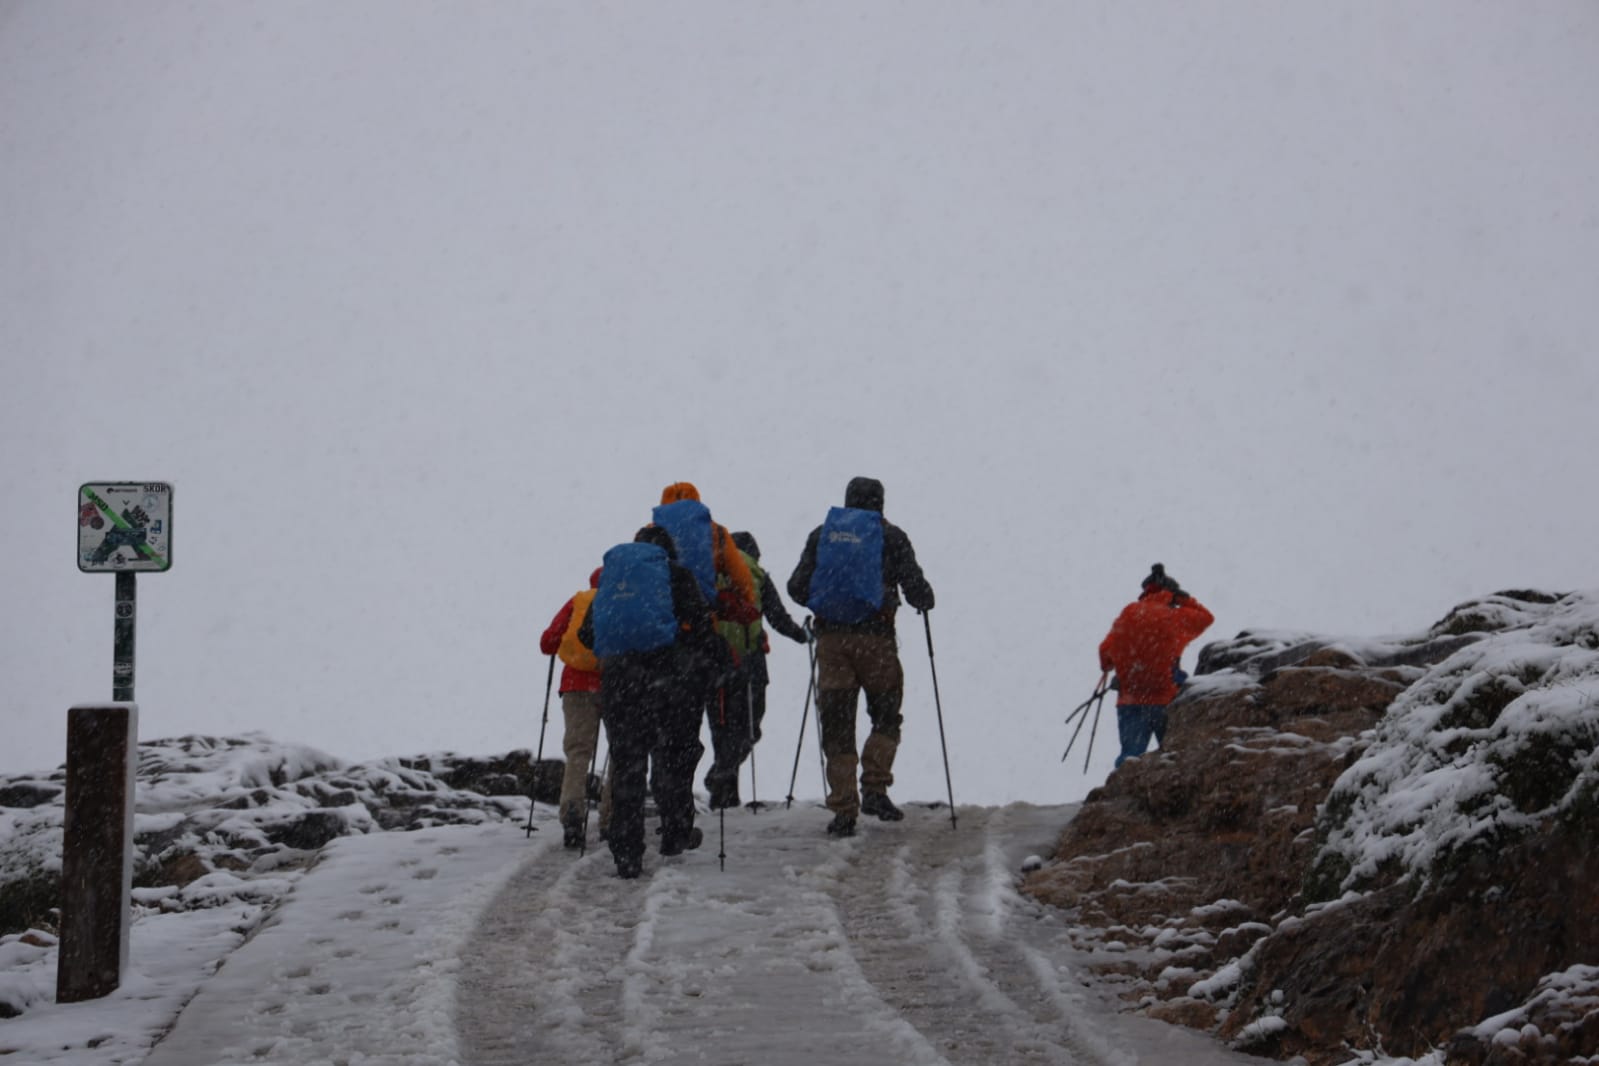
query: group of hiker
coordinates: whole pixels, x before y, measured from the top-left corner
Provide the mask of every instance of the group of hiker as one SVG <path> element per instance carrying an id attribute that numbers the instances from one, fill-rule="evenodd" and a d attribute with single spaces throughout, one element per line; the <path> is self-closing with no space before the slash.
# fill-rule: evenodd
<path id="1" fill-rule="evenodd" d="M 588 777 L 603 722 L 610 755 L 598 824 L 622 878 L 638 877 L 643 867 L 645 795 L 652 797 L 660 820 L 658 852 L 671 856 L 701 846 L 704 832 L 695 825 L 694 776 L 702 756 L 701 723 L 709 723 L 714 756 L 704 782 L 713 811 L 740 806 L 740 769 L 762 735 L 770 631 L 813 649 L 833 836 L 852 835 L 860 812 L 895 821 L 904 815 L 888 796 L 901 725 L 903 679 L 893 627 L 901 591 L 916 610 L 931 611 L 934 598 L 905 533 L 882 517 L 883 485 L 872 478 L 852 479 L 842 507 L 834 507 L 811 535 L 787 588 L 791 599 L 812 613 L 804 625 L 794 621 L 761 563 L 759 544 L 750 532 L 733 533 L 716 521 L 691 482 L 673 482 L 632 540 L 608 549 L 588 585 L 562 606 L 543 635 L 540 649 L 564 662 L 560 690 L 567 731 L 559 814 L 566 847 L 586 844 Z M 855 746 L 855 707 L 863 690 L 873 728 L 859 757 Z"/>
<path id="2" fill-rule="evenodd" d="M 704 780 L 712 811 L 740 806 L 740 769 L 762 735 L 770 631 L 808 647 L 823 749 L 829 836 L 852 837 L 862 814 L 894 822 L 905 816 L 889 795 L 902 728 L 903 671 L 898 652 L 895 617 L 902 601 L 924 615 L 935 602 L 908 535 L 884 517 L 884 486 L 875 479 L 857 476 L 809 537 L 786 586 L 790 598 L 810 614 L 802 624 L 793 620 L 763 565 L 757 540 L 717 523 L 692 483 L 668 484 L 647 523 L 628 541 L 608 549 L 584 589 L 565 602 L 543 634 L 540 649 L 564 663 L 559 688 L 565 720 L 565 763 L 558 814 L 567 848 L 586 847 L 589 778 L 603 724 L 609 751 L 598 826 L 622 878 L 639 877 L 646 848 L 645 799 L 652 797 L 659 817 L 658 852 L 665 857 L 700 847 L 705 835 L 695 824 L 694 777 L 702 757 L 701 722 L 709 724 L 713 758 Z M 1100 648 L 1102 683 L 1115 672 L 1122 748 L 1117 765 L 1164 737 L 1166 708 L 1183 682 L 1178 663 L 1183 648 L 1212 622 L 1211 614 L 1155 564 L 1138 600 L 1121 613 Z M 863 691 L 871 730 L 857 749 L 857 704 Z"/>

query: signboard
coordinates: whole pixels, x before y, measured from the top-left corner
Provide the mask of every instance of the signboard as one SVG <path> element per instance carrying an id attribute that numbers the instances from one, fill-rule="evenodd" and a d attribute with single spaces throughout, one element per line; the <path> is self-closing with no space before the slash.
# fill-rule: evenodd
<path id="1" fill-rule="evenodd" d="M 161 572 L 171 567 L 172 485 L 162 482 L 108 482 L 81 485 L 78 504 L 78 567 L 83 572 Z"/>

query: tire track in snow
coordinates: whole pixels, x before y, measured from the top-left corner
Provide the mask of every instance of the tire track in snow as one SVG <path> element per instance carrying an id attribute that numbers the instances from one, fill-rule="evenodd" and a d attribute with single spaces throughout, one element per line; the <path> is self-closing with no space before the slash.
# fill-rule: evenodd
<path id="1" fill-rule="evenodd" d="M 1042 845 L 1051 811 L 965 808 L 956 832 L 939 816 L 920 810 L 894 825 L 870 822 L 850 841 L 828 839 L 815 809 L 728 818 L 727 870 L 718 868 L 712 846 L 679 859 L 647 858 L 644 879 L 621 882 L 603 849 L 580 860 L 552 848 L 534 853 L 487 908 L 462 956 L 456 1011 L 459 1045 L 469 1066 L 508 1066 L 513 1063 L 793 1064 L 959 1066 L 1001 1062 L 1119 1064 L 1133 1059 L 1102 1038 L 1084 1016 L 1094 1011 L 1057 960 L 1072 957 L 1059 918 L 1021 899 L 1013 890 L 1019 845 Z"/>
<path id="2" fill-rule="evenodd" d="M 1082 1024 L 1089 1004 L 1066 989 L 1049 954 L 1034 946 L 1040 939 L 1064 943 L 1063 930 L 1038 908 L 1021 900 L 1009 887 L 1014 877 L 1002 846 L 1007 827 L 1005 810 L 964 808 L 958 830 L 923 830 L 895 845 L 884 839 L 899 831 L 891 826 L 872 833 L 877 839 L 854 848 L 837 903 L 852 953 L 879 996 L 919 1031 L 950 1064 L 1033 1063 L 1120 1063 L 1132 1060 Z"/>
<path id="3" fill-rule="evenodd" d="M 560 851 L 547 849 L 535 855 L 511 880 L 487 910 L 464 954 L 457 998 L 457 1026 L 467 1061 L 482 1066 L 521 1066 L 529 1062 L 622 1062 L 640 1053 L 623 1042 L 625 971 L 648 906 L 649 894 L 610 876 L 613 869 L 608 853 L 593 851 L 576 862 Z M 603 912 L 606 921 L 595 921 L 595 912 Z"/>

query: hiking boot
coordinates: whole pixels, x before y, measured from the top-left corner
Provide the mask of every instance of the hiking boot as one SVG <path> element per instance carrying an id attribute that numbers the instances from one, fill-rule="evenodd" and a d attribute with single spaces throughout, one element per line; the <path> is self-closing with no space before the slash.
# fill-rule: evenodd
<path id="1" fill-rule="evenodd" d="M 841 814 L 837 814 L 826 828 L 827 835 L 841 838 L 854 836 L 856 831 L 856 818 Z"/>
<path id="2" fill-rule="evenodd" d="M 691 827 L 686 834 L 680 837 L 676 835 L 669 837 L 663 835 L 659 850 L 662 856 L 673 856 L 681 854 L 686 850 L 694 850 L 700 847 L 703 842 L 703 831 L 698 827 Z"/>
<path id="3" fill-rule="evenodd" d="M 713 810 L 736 808 L 741 805 L 738 785 L 736 781 L 729 783 L 719 783 L 709 787 L 709 807 Z"/>
<path id="4" fill-rule="evenodd" d="M 565 848 L 572 849 L 584 846 L 586 839 L 586 823 L 573 818 L 563 822 L 563 844 Z"/>
<path id="5" fill-rule="evenodd" d="M 892 802 L 886 793 L 872 792 L 863 792 L 860 807 L 863 814 L 873 815 L 884 821 L 899 821 L 904 819 L 904 812 Z"/>
<path id="6" fill-rule="evenodd" d="M 642 862 L 641 858 L 634 857 L 624 859 L 619 857 L 616 861 L 617 876 L 622 879 L 637 879 L 642 873 Z"/>

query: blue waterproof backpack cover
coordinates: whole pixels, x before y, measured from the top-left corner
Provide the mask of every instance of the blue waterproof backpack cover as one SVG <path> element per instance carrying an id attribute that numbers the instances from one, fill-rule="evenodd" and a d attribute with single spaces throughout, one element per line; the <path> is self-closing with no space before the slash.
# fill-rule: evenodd
<path id="1" fill-rule="evenodd" d="M 670 504 L 658 505 L 653 510 L 653 521 L 672 537 L 678 563 L 693 574 L 707 602 L 714 603 L 716 596 L 716 580 L 711 512 L 701 501 L 690 499 L 683 499 Z"/>
<path id="2" fill-rule="evenodd" d="M 649 543 L 623 543 L 605 552 L 600 583 L 590 609 L 593 624 L 594 652 L 601 659 L 618 654 L 656 650 L 672 644 L 677 634 L 677 622 L 673 608 L 669 562 L 665 548 Z"/>
<path id="3" fill-rule="evenodd" d="M 848 624 L 864 622 L 881 610 L 883 595 L 883 538 L 882 517 L 877 511 L 833 506 L 829 511 L 818 538 L 815 569 L 810 582 L 808 607 L 820 620 Z"/>

